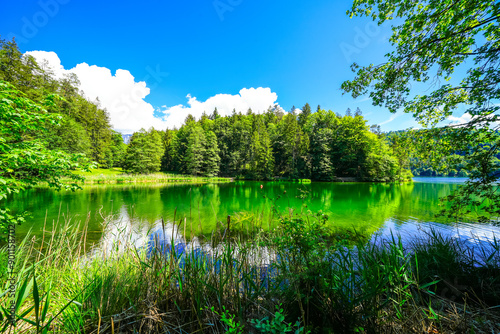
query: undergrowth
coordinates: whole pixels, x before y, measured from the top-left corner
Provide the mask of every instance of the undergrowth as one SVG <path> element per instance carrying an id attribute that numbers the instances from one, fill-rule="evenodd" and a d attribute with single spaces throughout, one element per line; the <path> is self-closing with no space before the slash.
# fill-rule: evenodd
<path id="1" fill-rule="evenodd" d="M 290 211 L 276 212 L 280 224 L 272 232 L 258 233 L 249 241 L 222 227 L 213 233 L 208 243 L 187 242 L 178 234 L 180 222 L 164 224 L 159 237 L 149 238 L 147 243 L 139 244 L 132 234 L 117 236 L 114 243 L 86 248 L 86 229 L 79 230 L 70 221 L 58 234 L 46 234 L 42 241 L 28 235 L 16 248 L 14 276 L 16 289 L 14 319 L 10 318 L 7 274 L 3 274 L 0 293 L 1 331 L 9 333 L 304 333 L 487 333 L 498 332 L 500 325 L 500 246 L 496 239 L 472 248 L 458 239 L 432 232 L 415 238 L 409 245 L 404 245 L 399 237 L 355 244 L 333 237 L 325 225 L 326 215 Z M 0 261 L 6 261 L 6 247 L 0 250 Z"/>

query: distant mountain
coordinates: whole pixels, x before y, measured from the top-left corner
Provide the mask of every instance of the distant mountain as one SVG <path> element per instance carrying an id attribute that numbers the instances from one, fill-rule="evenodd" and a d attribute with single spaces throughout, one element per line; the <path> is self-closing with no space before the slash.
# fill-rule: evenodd
<path id="1" fill-rule="evenodd" d="M 125 144 L 129 144 L 130 139 L 132 136 L 132 134 L 122 134 L 122 137 Z"/>

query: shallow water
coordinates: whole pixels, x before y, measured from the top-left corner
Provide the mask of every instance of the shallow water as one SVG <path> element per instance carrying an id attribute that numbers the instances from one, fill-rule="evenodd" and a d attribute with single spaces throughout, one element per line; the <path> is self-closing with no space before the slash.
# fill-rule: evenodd
<path id="1" fill-rule="evenodd" d="M 328 215 L 328 224 L 333 229 L 340 227 L 351 227 L 362 233 L 390 236 L 391 231 L 411 236 L 417 231 L 433 228 L 462 237 L 472 233 L 489 240 L 495 235 L 500 235 L 500 229 L 493 224 L 479 224 L 468 221 L 454 223 L 435 216 L 439 208 L 439 198 L 448 194 L 466 180 L 462 178 L 429 178 L 419 177 L 412 183 L 391 184 L 369 183 L 318 183 L 304 184 L 288 182 L 264 182 L 244 181 L 216 184 L 184 184 L 109 185 L 87 186 L 76 192 L 56 191 L 44 188 L 32 189 L 9 199 L 8 205 L 15 212 L 31 211 L 31 216 L 26 224 L 17 227 L 16 236 L 19 241 L 30 229 L 34 235 L 41 236 L 44 226 L 46 231 L 54 231 L 65 221 L 75 224 L 88 220 L 88 243 L 109 242 L 125 231 L 129 235 L 146 235 L 160 226 L 162 217 L 168 226 L 175 221 L 176 226 L 182 222 L 179 232 L 190 236 L 209 235 L 218 227 L 227 226 L 227 215 L 231 216 L 231 228 L 244 232 L 257 228 L 267 229 L 272 227 L 273 207 L 283 214 L 289 208 L 293 208 L 294 212 L 321 211 Z M 114 215 L 109 224 L 105 224 L 103 217 Z"/>

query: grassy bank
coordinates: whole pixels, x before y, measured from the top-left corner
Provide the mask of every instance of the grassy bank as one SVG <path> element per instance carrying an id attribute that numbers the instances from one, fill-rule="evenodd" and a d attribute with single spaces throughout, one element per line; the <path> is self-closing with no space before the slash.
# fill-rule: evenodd
<path id="1" fill-rule="evenodd" d="M 232 178 L 214 177 L 201 177 L 178 174 L 172 174 L 160 172 L 152 174 L 127 174 L 123 172 L 121 168 L 112 168 L 108 169 L 93 169 L 89 172 L 84 172 L 78 171 L 74 173 L 85 177 L 83 184 L 109 184 L 132 183 L 168 183 L 179 182 L 187 183 L 192 182 L 196 183 L 219 182 L 230 182 Z M 69 182 L 74 182 L 68 179 L 62 181 Z"/>
<path id="2" fill-rule="evenodd" d="M 69 226 L 57 235 L 47 234 L 43 242 L 27 236 L 16 250 L 16 327 L 11 329 L 6 321 L 8 314 L 5 306 L 2 310 L 4 330 L 19 333 L 41 333 L 45 331 L 60 333 L 310 333 L 493 333 L 500 329 L 500 246 L 495 240 L 473 249 L 457 240 L 434 233 L 422 235 L 406 246 L 396 238 L 389 240 L 377 240 L 351 247 L 348 240 L 332 239 L 321 215 L 310 216 L 282 214 L 278 227 L 271 233 L 256 234 L 251 243 L 239 238 L 229 230 L 222 228 L 214 232 L 204 247 L 191 248 L 182 241 L 182 236 L 171 247 L 174 230 L 165 225 L 159 237 L 149 239 L 149 247 L 141 247 L 124 229 L 113 244 L 102 244 L 93 250 L 85 249 L 86 230 L 81 232 Z M 4 274 L 0 294 L 0 305 L 10 305 Z M 7 249 L 0 250 L 4 267 Z"/>
<path id="3" fill-rule="evenodd" d="M 234 180 L 256 180 L 245 176 L 223 177 L 208 177 L 187 175 L 161 172 L 150 174 L 126 174 L 121 168 L 116 167 L 107 169 L 98 168 L 90 170 L 89 172 L 75 171 L 74 173 L 85 177 L 83 184 L 102 184 L 125 183 L 149 183 L 188 182 L 206 183 L 207 182 L 230 182 Z M 305 184 L 311 183 L 312 179 L 299 179 L 276 177 L 271 181 L 295 182 Z M 374 182 L 360 179 L 353 177 L 337 177 L 329 182 Z M 396 182 L 412 182 L 411 178 Z M 65 179 L 64 182 L 73 182 L 73 180 Z M 384 181 L 375 181 L 378 182 L 386 182 Z"/>

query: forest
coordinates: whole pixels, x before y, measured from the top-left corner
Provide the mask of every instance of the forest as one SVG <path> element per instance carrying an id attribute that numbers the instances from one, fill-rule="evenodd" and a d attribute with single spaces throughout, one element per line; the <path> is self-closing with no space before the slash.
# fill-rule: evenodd
<path id="1" fill-rule="evenodd" d="M 177 127 L 141 129 L 133 134 L 122 134 L 113 128 L 113 119 L 98 99 L 92 100 L 79 88 L 84 86 L 74 74 L 58 77 L 48 64 L 21 52 L 15 40 L 0 40 L 0 333 L 498 333 L 500 327 L 500 1 L 468 1 L 353 0 L 348 17 L 371 17 L 373 26 L 390 25 L 392 36 L 370 34 L 366 24 L 367 42 L 383 42 L 391 45 L 383 63 L 372 65 L 381 49 L 373 46 L 364 50 L 369 64 L 351 63 L 352 78 L 342 77 L 343 61 L 333 63 L 335 72 L 324 71 L 329 81 L 333 76 L 346 80 L 340 86 L 342 93 L 371 100 L 372 105 L 393 113 L 410 113 L 419 128 L 382 133 L 380 125 L 370 124 L 360 109 L 333 112 L 305 102 L 320 91 L 335 94 L 325 81 L 310 81 L 294 90 L 305 94 L 298 108 L 285 111 L 276 103 L 265 110 L 207 110 L 201 116 L 186 114 L 183 124 Z M 130 46 L 142 54 L 130 61 L 136 65 L 152 53 L 168 63 L 167 55 L 157 51 L 184 31 L 180 23 L 198 28 L 182 38 L 199 49 L 200 15 L 177 15 L 183 2 L 163 2 L 159 8 L 177 13 L 172 36 L 164 35 L 167 20 L 152 20 L 152 15 L 145 15 L 155 33 L 142 28 L 138 20 L 133 26 L 135 36 L 117 24 L 128 42 L 153 35 L 149 43 L 141 39 L 141 48 L 127 44 L 128 51 L 119 53 L 120 42 L 111 47 L 98 47 L 93 34 L 91 45 L 73 31 L 71 40 L 79 43 L 78 56 L 99 64 L 93 56 L 112 51 L 130 57 Z M 290 62 L 295 69 L 307 69 L 317 80 L 318 68 L 304 55 L 304 49 L 322 57 L 326 54 L 317 46 L 297 49 L 296 36 L 274 11 L 265 29 L 281 52 L 258 52 L 271 66 L 285 57 L 283 46 L 298 51 L 300 61 Z M 299 12 L 301 20 L 292 21 L 308 39 L 318 30 L 304 29 L 306 17 L 325 32 L 313 40 L 348 39 L 350 26 L 362 38 L 360 27 L 335 21 L 337 30 L 325 29 L 319 16 Z M 223 61 L 221 67 L 207 66 L 218 76 L 204 74 L 212 88 L 221 89 L 221 82 L 237 82 L 241 76 L 234 72 L 223 73 L 237 63 Z M 95 12 L 95 4 L 86 3 L 67 18 L 78 23 L 75 26 L 89 36 L 89 29 L 78 18 L 97 25 L 82 8 Z M 244 25 L 250 34 L 237 34 L 247 51 L 250 39 L 262 42 L 253 25 Z M 245 54 L 226 52 L 226 44 L 237 50 L 234 39 L 215 49 L 240 61 Z M 193 54 L 195 64 L 205 59 L 184 46 L 175 55 L 184 58 Z M 264 67 L 247 68 L 280 80 L 285 77 Z M 286 30 L 294 44 L 282 42 L 273 25 Z M 54 18 L 50 24 L 58 34 L 70 25 Z M 113 60 L 113 66 L 132 69 L 123 59 Z M 188 89 L 200 89 L 200 83 L 187 77 Z M 463 178 L 413 178 L 413 176 L 463 176 Z M 279 4 L 287 23 L 292 22 L 287 8 Z M 70 39 L 57 35 L 65 49 Z M 180 81 L 172 81 L 172 87 L 183 89 Z M 428 84 L 427 91 L 414 86 Z M 212 25 L 220 32 L 221 21 Z M 256 14 L 246 16 L 255 23 Z"/>
<path id="2" fill-rule="evenodd" d="M 57 79 L 47 63 L 38 64 L 32 56 L 22 55 L 15 41 L 0 40 L 0 81 L 7 82 L 13 86 L 27 98 L 37 104 L 45 105 L 48 113 L 57 116 L 57 120 L 53 122 L 42 132 L 30 133 L 30 136 L 37 136 L 49 150 L 59 150 L 70 154 L 77 153 L 84 154 L 104 168 L 118 165 L 126 149 L 120 134 L 112 129 L 107 111 L 99 106 L 99 101 L 89 101 L 78 88 L 79 84 L 77 76 L 73 74 L 66 75 L 61 79 Z M 47 97 L 51 100 L 51 104 L 46 106 Z"/>
<path id="3" fill-rule="evenodd" d="M 15 41 L 0 40 L 0 80 L 11 84 L 34 103 L 42 103 L 50 95 L 54 103 L 47 107 L 48 113 L 58 116 L 58 121 L 52 123 L 40 134 L 30 134 L 41 138 L 48 149 L 64 151 L 69 154 L 83 154 L 102 168 L 119 167 L 132 175 L 165 171 L 198 176 L 227 176 L 259 180 L 282 179 L 309 179 L 321 181 L 334 181 L 344 177 L 355 178 L 361 181 L 389 182 L 410 179 L 411 175 L 409 168 L 396 158 L 395 151 L 376 125 L 369 127 L 359 108 L 353 114 L 349 108 L 344 115 L 324 110 L 319 105 L 314 113 L 307 102 L 297 114 L 295 106 L 289 113 L 276 106 L 271 106 L 264 113 L 234 110 L 231 116 L 221 116 L 216 109 L 209 113 L 204 113 L 198 121 L 191 115 L 187 115 L 185 123 L 178 129 L 154 130 L 141 130 L 133 134 L 128 145 L 124 143 L 121 134 L 113 130 L 107 111 L 100 106 L 99 100 L 90 101 L 80 89 L 77 76 L 71 73 L 58 80 L 47 63 L 38 64 L 34 58 L 21 53 Z"/>

